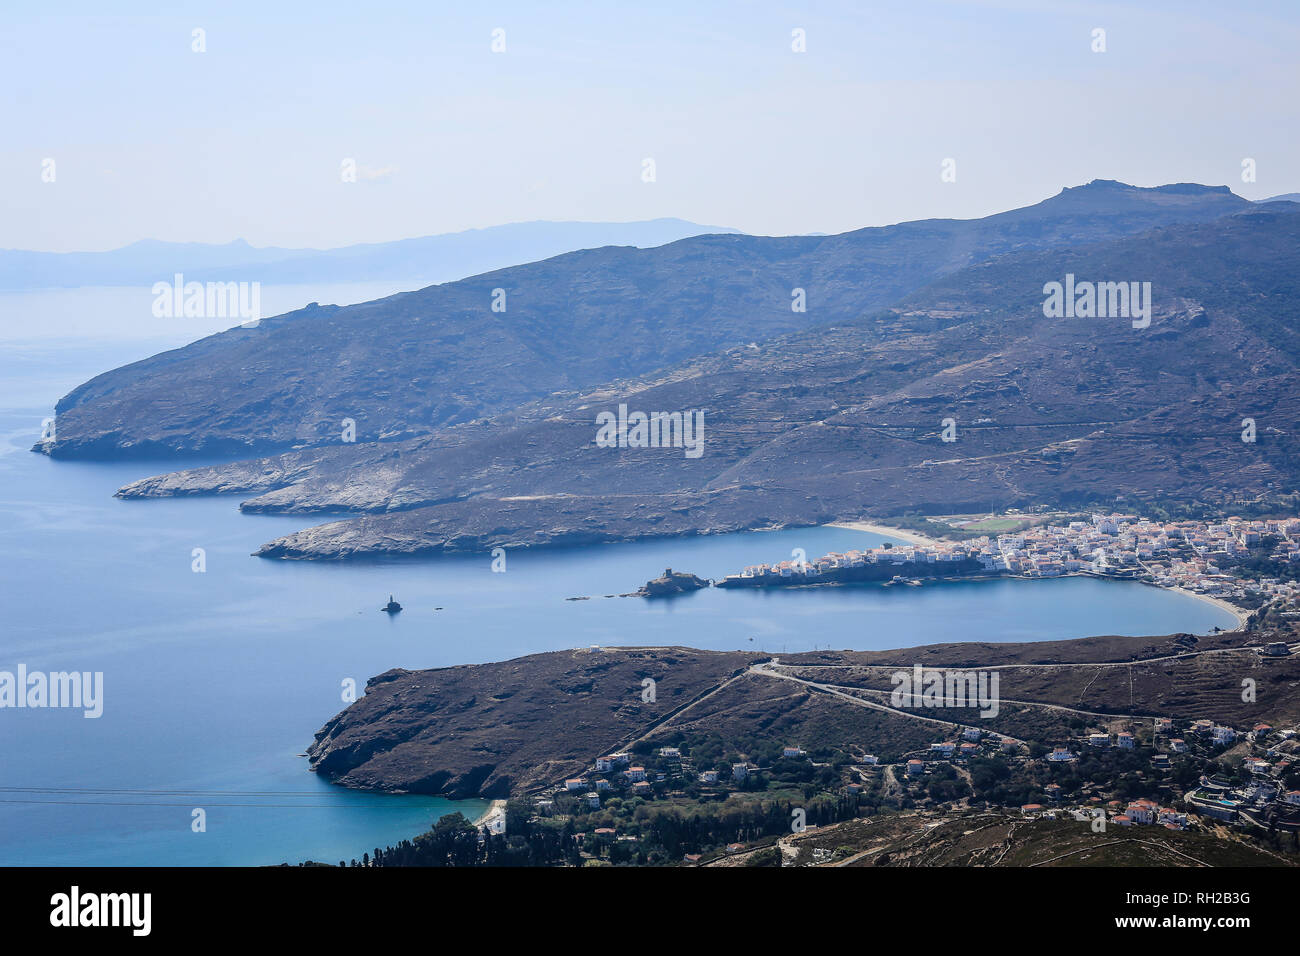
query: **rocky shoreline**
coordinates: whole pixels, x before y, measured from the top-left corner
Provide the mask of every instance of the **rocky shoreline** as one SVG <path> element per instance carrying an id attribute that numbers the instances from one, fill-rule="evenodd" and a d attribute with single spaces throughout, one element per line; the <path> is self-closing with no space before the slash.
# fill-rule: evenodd
<path id="1" fill-rule="evenodd" d="M 478 497 L 419 508 L 364 515 L 308 528 L 265 543 L 253 555 L 282 560 L 345 560 L 381 556 L 423 556 L 447 553 L 486 552 L 496 548 L 574 547 L 824 524 L 835 516 L 825 501 L 790 500 L 783 497 L 756 502 L 731 490 L 708 494 L 691 493 L 613 498 L 603 496 L 559 495 L 499 498 Z"/>
<path id="2" fill-rule="evenodd" d="M 672 568 L 667 568 L 662 576 L 649 581 L 635 592 L 636 596 L 652 598 L 685 593 L 713 586 L 714 582 L 687 572 L 674 572 Z"/>

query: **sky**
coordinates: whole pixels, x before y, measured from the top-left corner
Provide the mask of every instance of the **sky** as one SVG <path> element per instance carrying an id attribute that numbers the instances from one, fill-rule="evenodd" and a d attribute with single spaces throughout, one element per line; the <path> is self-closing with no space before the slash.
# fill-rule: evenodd
<path id="1" fill-rule="evenodd" d="M 532 220 L 626 221 L 670 216 L 762 234 L 829 233 L 920 218 L 975 217 L 1032 203 L 1098 177 L 1148 186 L 1178 181 L 1225 185 L 1251 200 L 1300 190 L 1300 2 L 1147 2 L 772 2 L 538 3 L 382 2 L 105 4 L 101 2 L 8 5 L 0 37 L 0 248 L 58 251 L 110 249 L 143 239 L 326 248 Z M 1242 182 L 1244 160 L 1254 160 L 1255 182 Z M 654 161 L 654 182 L 645 181 L 645 160 Z"/>

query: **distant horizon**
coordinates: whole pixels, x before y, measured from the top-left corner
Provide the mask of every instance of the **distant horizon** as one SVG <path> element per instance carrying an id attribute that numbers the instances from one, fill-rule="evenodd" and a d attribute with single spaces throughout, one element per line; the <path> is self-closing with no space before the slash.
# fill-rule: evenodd
<path id="1" fill-rule="evenodd" d="M 25 252 L 57 255 L 94 254 L 118 251 L 147 243 L 178 246 L 191 245 L 217 248 L 242 245 L 258 251 L 329 252 L 353 247 L 382 245 L 422 239 L 449 237 L 515 226 L 559 225 L 624 226 L 674 222 L 709 230 L 722 230 L 718 234 L 735 234 L 772 237 L 816 237 L 843 234 L 821 231 L 793 233 L 754 233 L 718 223 L 703 223 L 681 216 L 666 215 L 645 219 L 617 220 L 591 219 L 544 219 L 516 220 L 469 227 L 446 232 L 423 233 L 386 239 L 346 241 L 339 245 L 291 247 L 259 244 L 240 236 L 224 241 L 208 241 L 188 239 L 171 240 L 145 236 L 105 249 L 75 249 L 59 250 L 0 247 L 0 252 Z M 1095 178 L 1072 186 L 1062 186 L 1058 192 L 1024 204 L 995 210 L 980 216 L 963 217 L 951 216 L 934 216 L 860 225 L 842 231 L 849 232 L 872 228 L 886 228 L 904 223 L 937 220 L 969 221 L 1016 209 L 1029 207 L 1058 195 L 1068 189 L 1077 188 L 1099 182 L 1117 182 L 1121 185 L 1141 189 L 1156 189 L 1177 185 L 1193 185 L 1211 189 L 1225 188 L 1234 195 L 1253 203 L 1284 201 L 1286 196 L 1300 196 L 1300 191 L 1290 191 L 1255 199 L 1244 196 L 1227 183 L 1164 182 L 1147 185 Z"/>
<path id="2" fill-rule="evenodd" d="M 160 239 L 154 236 L 145 236 L 107 249 L 79 249 L 57 250 L 2 247 L 0 252 L 25 252 L 56 255 L 95 254 L 118 251 L 148 243 L 177 246 L 192 245 L 216 248 L 242 245 L 257 251 L 269 250 L 311 253 L 328 252 L 355 247 L 384 245 L 422 239 L 450 237 L 514 226 L 545 225 L 620 226 L 641 225 L 657 223 L 680 223 L 689 226 L 735 233 L 741 231 L 729 226 L 696 222 L 679 216 L 661 216 L 648 219 L 618 220 L 543 219 L 510 221 L 443 232 L 423 233 L 393 238 L 347 242 L 329 246 L 301 246 L 293 247 L 254 243 L 241 236 L 224 241 L 176 240 Z"/>
<path id="3" fill-rule="evenodd" d="M 324 249 L 528 221 L 633 222 L 672 216 L 765 236 L 805 235 L 934 218 L 973 219 L 1040 200 L 1064 183 L 1100 178 L 1143 184 L 1168 181 L 1226 183 L 1249 201 L 1286 193 L 1300 184 L 1300 104 L 1293 95 L 1300 7 L 1278 0 L 1231 8 L 1206 0 L 1146 0 L 1141 4 L 952 0 L 864 7 L 841 0 L 800 8 L 769 1 L 708 5 L 668 0 L 653 10 L 560 3 L 541 8 L 508 0 L 486 8 L 456 9 L 404 0 L 366 9 L 324 0 L 308 9 L 234 0 L 218 8 L 156 10 L 133 3 L 114 16 L 87 0 L 68 0 L 55 11 L 27 6 L 8 10 L 0 43 L 0 83 L 6 91 L 6 138 L 0 150 L 0 248 L 54 251 L 118 249 L 140 238 L 220 244 L 241 236 L 254 246 Z"/>

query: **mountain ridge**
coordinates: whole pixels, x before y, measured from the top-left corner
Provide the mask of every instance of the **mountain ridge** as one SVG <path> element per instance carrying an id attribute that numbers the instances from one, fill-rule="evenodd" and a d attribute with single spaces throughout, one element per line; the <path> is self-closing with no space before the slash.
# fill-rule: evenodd
<path id="1" fill-rule="evenodd" d="M 588 247 L 606 245 L 653 246 L 694 235 L 735 233 L 730 227 L 702 225 L 671 217 L 618 223 L 547 220 L 527 221 L 395 240 L 361 243 L 323 249 L 255 246 L 240 237 L 226 243 L 174 242 L 145 238 L 114 249 L 96 252 L 47 252 L 13 249 L 0 249 L 0 291 L 27 291 L 46 288 L 147 285 L 170 279 L 176 271 L 195 281 L 256 281 L 266 284 L 369 281 L 388 278 L 426 282 L 443 282 Z"/>
<path id="2" fill-rule="evenodd" d="M 1300 453 L 1289 427 L 1300 418 L 1300 390 L 1294 372 L 1300 349 L 1300 208 L 1267 206 L 1209 222 L 1162 227 L 1142 235 L 1074 248 L 1032 250 L 992 259 L 938 280 L 879 313 L 692 358 L 672 369 L 575 393 L 559 393 L 495 416 L 403 442 L 299 450 L 286 455 L 147 478 L 120 489 L 122 498 L 232 492 L 254 495 L 240 506 L 248 512 L 358 514 L 268 542 L 258 554 L 282 558 L 335 558 L 593 542 L 810 524 L 933 508 L 946 513 L 1048 502 L 1075 507 L 1097 500 L 1280 494 L 1296 488 Z M 596 448 L 595 414 L 621 404 L 644 409 L 707 409 L 706 453 L 696 461 L 670 451 Z M 1043 316 L 1043 284 L 1071 272 L 1084 277 L 1147 278 L 1158 291 L 1149 327 L 1138 329 L 1129 319 L 1061 320 Z M 1258 422 L 1257 442 L 1240 441 L 1244 417 Z M 952 444 L 941 437 L 948 417 L 958 430 Z"/>
<path id="3" fill-rule="evenodd" d="M 1213 220 L 1251 205 L 1222 187 L 1176 190 L 1093 184 L 1067 190 L 1040 203 L 976 220 L 932 220 L 868 228 L 828 237 L 697 236 L 648 249 L 609 247 L 583 250 L 348 307 L 311 306 L 265 320 L 255 329 L 237 328 L 98 376 L 69 393 L 57 405 L 57 440 L 39 443 L 35 449 L 58 457 L 109 458 L 215 455 L 238 457 L 337 442 L 343 418 L 356 422 L 358 441 L 398 441 L 497 414 L 554 393 L 647 374 L 699 355 L 873 312 L 947 273 L 1014 251 L 1103 241 L 1169 223 Z M 802 288 L 808 312 L 793 311 L 793 296 Z M 499 288 L 506 312 L 491 311 Z"/>

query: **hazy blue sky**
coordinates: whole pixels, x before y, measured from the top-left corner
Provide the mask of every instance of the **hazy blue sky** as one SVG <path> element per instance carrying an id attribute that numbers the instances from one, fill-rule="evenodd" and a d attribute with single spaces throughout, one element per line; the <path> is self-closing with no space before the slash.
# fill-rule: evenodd
<path id="1" fill-rule="evenodd" d="M 1300 2 L 1277 2 L 866 2 L 444 3 L 420 2 L 111 4 L 134 15 L 104 16 L 102 2 L 6 5 L 0 46 L 0 247 L 57 250 L 110 248 L 143 238 L 221 242 L 241 237 L 257 245 L 326 246 L 400 238 L 531 219 L 625 220 L 673 216 L 760 233 L 829 232 L 923 217 L 970 217 L 1032 202 L 1095 177 L 1152 185 L 1181 180 L 1227 185 L 1251 199 L 1300 189 Z M 356 159 L 359 182 L 341 182 L 343 159 Z M 1257 160 L 1258 182 L 1241 182 L 1241 161 Z M 1091 52 L 1093 28 L 1106 29 L 1106 53 Z M 941 182 L 940 163 L 955 158 L 957 182 Z M 807 53 L 791 51 L 793 29 L 806 30 Z M 194 28 L 206 30 L 206 53 L 191 52 Z M 656 160 L 656 183 L 640 179 L 645 157 Z M 505 29 L 506 52 L 491 52 L 492 32 Z M 40 180 L 45 158 L 55 159 L 55 182 Z"/>

